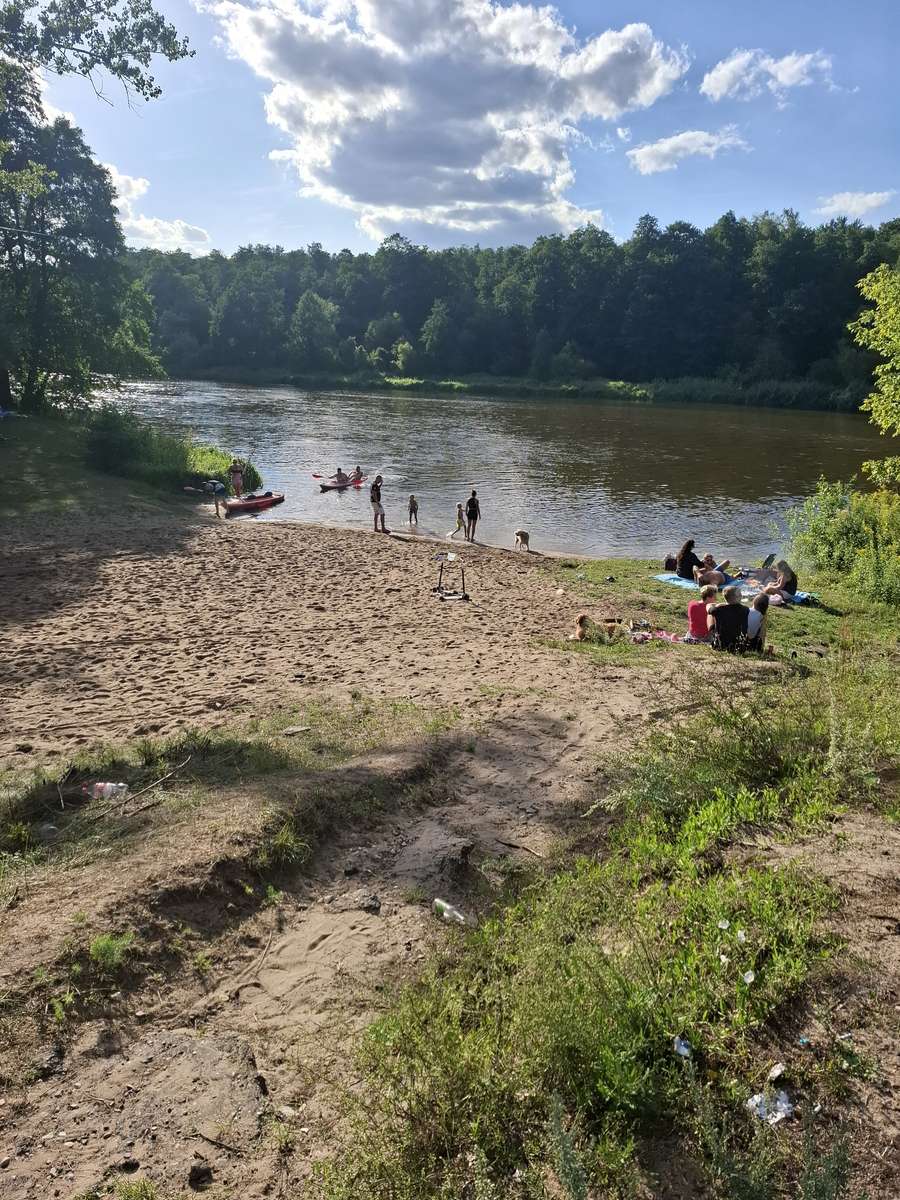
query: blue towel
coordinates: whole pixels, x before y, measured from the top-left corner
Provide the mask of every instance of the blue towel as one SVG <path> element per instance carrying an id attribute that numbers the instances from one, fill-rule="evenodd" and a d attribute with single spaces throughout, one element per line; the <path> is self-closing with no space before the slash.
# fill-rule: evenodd
<path id="1" fill-rule="evenodd" d="M 652 576 L 655 580 L 698 593 L 700 588 L 695 582 L 684 579 L 674 573 L 667 572 Z M 814 594 L 806 592 L 799 591 L 792 597 L 792 602 L 796 604 L 807 604 L 814 598 Z M 757 588 L 742 588 L 742 595 L 745 600 L 750 600 L 760 592 Z M 735 585 L 741 587 L 741 581 L 737 580 Z"/>

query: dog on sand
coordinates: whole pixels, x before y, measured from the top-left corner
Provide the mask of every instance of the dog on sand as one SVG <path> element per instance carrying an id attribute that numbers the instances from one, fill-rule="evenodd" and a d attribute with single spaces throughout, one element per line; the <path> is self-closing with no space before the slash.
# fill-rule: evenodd
<path id="1" fill-rule="evenodd" d="M 524 530 L 520 529 L 515 532 L 515 550 L 524 549 L 526 552 L 530 550 L 529 541 L 530 540 L 529 533 Z"/>

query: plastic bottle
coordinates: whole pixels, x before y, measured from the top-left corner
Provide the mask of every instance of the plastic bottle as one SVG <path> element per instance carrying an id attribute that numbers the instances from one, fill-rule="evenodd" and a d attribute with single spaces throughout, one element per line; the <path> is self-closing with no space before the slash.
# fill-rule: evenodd
<path id="1" fill-rule="evenodd" d="M 446 921 L 456 922 L 462 925 L 466 924 L 465 916 L 458 910 L 443 899 L 437 898 L 433 901 L 432 910 L 435 915 L 439 916 Z"/>
<path id="2" fill-rule="evenodd" d="M 96 782 L 89 785 L 84 785 L 82 789 L 84 794 L 95 800 L 124 799 L 129 789 L 128 784 L 121 782 Z"/>

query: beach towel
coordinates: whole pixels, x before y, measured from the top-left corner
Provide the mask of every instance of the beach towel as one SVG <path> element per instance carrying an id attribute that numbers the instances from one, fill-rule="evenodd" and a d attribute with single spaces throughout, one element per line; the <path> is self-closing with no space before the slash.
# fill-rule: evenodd
<path id="1" fill-rule="evenodd" d="M 689 581 L 671 572 L 667 572 L 652 576 L 655 580 L 695 592 L 699 591 L 698 585 L 693 581 Z M 743 599 L 751 601 L 760 591 L 758 582 L 754 580 L 736 580 L 734 586 L 740 587 Z M 792 604 L 805 604 L 810 602 L 815 598 L 813 593 L 798 591 L 792 598 Z"/>

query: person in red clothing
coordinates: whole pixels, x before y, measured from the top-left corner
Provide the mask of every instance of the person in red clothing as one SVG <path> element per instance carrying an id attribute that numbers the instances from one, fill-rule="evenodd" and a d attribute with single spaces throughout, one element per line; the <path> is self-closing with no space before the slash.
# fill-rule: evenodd
<path id="1" fill-rule="evenodd" d="M 701 588 L 699 600 L 691 601 L 688 606 L 688 618 L 689 626 L 687 638 L 691 641 L 712 643 L 713 638 L 712 632 L 708 627 L 708 618 L 710 609 L 714 606 L 717 596 L 717 587 L 709 583 Z"/>

